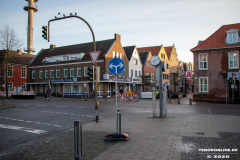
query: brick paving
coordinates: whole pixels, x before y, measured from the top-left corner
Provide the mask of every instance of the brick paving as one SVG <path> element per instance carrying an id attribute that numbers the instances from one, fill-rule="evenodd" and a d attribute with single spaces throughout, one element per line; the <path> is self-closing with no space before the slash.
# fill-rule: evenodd
<path id="1" fill-rule="evenodd" d="M 138 115 L 122 115 L 122 133 L 126 133 L 129 134 L 129 141 L 123 142 L 104 142 L 104 135 L 108 133 L 114 133 L 116 130 L 116 117 L 103 118 L 97 123 L 94 122 L 83 125 L 83 159 L 108 160 L 133 160 L 137 159 L 156 160 L 175 160 L 216 159 L 218 158 L 208 158 L 209 155 L 214 156 L 218 152 L 204 153 L 199 151 L 199 149 L 238 149 L 238 151 L 233 154 L 229 154 L 229 159 L 240 159 L 240 155 L 239 151 L 240 147 L 240 116 L 221 115 L 199 114 L 190 113 L 186 114 L 182 113 L 170 113 L 166 118 L 152 118 L 151 113 L 145 114 Z M 44 136 L 30 141 L 6 148 L 0 151 L 0 159 L 74 159 L 73 146 L 73 129 L 72 129 L 59 132 L 53 135 Z M 187 103 L 189 99 L 182 99 L 183 104 Z M 225 153 L 220 155 L 228 156 Z"/>

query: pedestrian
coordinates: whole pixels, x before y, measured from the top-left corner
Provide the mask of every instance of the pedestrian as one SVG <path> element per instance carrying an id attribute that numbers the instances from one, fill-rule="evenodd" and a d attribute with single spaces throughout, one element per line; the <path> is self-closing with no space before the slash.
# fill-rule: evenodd
<path id="1" fill-rule="evenodd" d="M 124 93 L 123 92 L 122 88 L 120 88 L 120 94 Z"/>
<path id="2" fill-rule="evenodd" d="M 49 87 L 47 91 L 47 96 L 46 100 L 48 100 L 49 101 L 51 97 L 51 91 Z"/>
<path id="3" fill-rule="evenodd" d="M 116 94 L 114 89 L 113 92 L 113 98 L 115 98 L 115 94 Z"/>

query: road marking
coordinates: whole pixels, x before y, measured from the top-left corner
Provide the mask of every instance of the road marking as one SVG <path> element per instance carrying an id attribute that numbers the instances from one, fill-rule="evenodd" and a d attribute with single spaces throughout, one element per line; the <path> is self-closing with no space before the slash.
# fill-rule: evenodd
<path id="1" fill-rule="evenodd" d="M 25 121 L 23 120 L 17 120 L 20 121 Z"/>
<path id="2" fill-rule="evenodd" d="M 85 115 L 88 117 L 92 117 L 94 116 Z"/>
<path id="3" fill-rule="evenodd" d="M 47 106 L 45 105 L 35 105 L 38 106 Z"/>
<path id="4" fill-rule="evenodd" d="M 58 107 L 68 107 L 66 106 L 55 106 Z"/>
<path id="5" fill-rule="evenodd" d="M 52 125 L 56 127 L 60 127 L 62 126 L 56 125 Z"/>
<path id="6" fill-rule="evenodd" d="M 83 107 L 78 107 L 81 108 L 85 108 Z"/>
<path id="7" fill-rule="evenodd" d="M 51 112 L 51 111 L 48 113 L 54 113 L 56 112 Z"/>
<path id="8" fill-rule="evenodd" d="M 69 114 L 67 113 L 62 113 L 65 114 Z"/>
<path id="9" fill-rule="evenodd" d="M 10 120 L 18 120 L 16 119 L 10 118 L 12 119 Z"/>
<path id="10" fill-rule="evenodd" d="M 43 124 L 40 122 L 33 122 L 37 124 Z"/>
<path id="11" fill-rule="evenodd" d="M 75 114 L 69 114 L 72 115 L 77 115 Z"/>
<path id="12" fill-rule="evenodd" d="M 23 127 L 15 126 L 8 125 L 2 124 L 0 124 L 0 128 L 3 128 L 10 129 L 23 131 L 32 133 L 39 134 L 47 132 L 47 131 L 35 129 Z"/>
<path id="13" fill-rule="evenodd" d="M 60 112 L 55 112 L 60 114 L 62 113 Z"/>
<path id="14" fill-rule="evenodd" d="M 146 111 L 134 110 L 137 112 L 152 112 L 150 111 Z"/>
<path id="15" fill-rule="evenodd" d="M 25 121 L 28 123 L 32 123 L 34 121 Z"/>
<path id="16" fill-rule="evenodd" d="M 42 123 L 46 125 L 52 125 L 47 123 L 46 123 Z"/>
<path id="17" fill-rule="evenodd" d="M 209 113 L 210 115 L 211 113 L 209 106 L 208 108 L 207 106 Z"/>

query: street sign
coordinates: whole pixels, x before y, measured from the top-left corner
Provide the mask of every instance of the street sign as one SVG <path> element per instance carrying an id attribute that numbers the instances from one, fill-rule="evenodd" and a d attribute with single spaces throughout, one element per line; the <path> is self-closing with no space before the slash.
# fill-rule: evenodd
<path id="1" fill-rule="evenodd" d="M 132 85 L 135 86 L 136 84 L 136 82 L 132 82 Z"/>
<path id="2" fill-rule="evenodd" d="M 110 61 L 108 65 L 108 68 L 111 73 L 115 75 L 118 74 L 122 73 L 125 68 L 125 65 L 122 59 L 118 58 L 114 58 L 111 60 Z"/>
<path id="3" fill-rule="evenodd" d="M 101 52 L 102 51 L 95 51 L 93 52 L 89 52 L 91 58 L 93 62 L 93 64 L 95 64 Z"/>
<path id="4" fill-rule="evenodd" d="M 83 87 L 87 87 L 86 81 L 83 86 Z"/>
<path id="5" fill-rule="evenodd" d="M 190 71 L 186 71 L 186 78 L 192 78 L 192 72 Z"/>

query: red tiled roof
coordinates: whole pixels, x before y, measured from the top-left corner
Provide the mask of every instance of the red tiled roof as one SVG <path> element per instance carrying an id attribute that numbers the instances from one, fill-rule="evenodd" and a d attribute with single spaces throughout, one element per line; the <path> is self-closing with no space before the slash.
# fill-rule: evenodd
<path id="1" fill-rule="evenodd" d="M 231 47 L 240 46 L 240 44 L 228 45 L 225 42 L 226 31 L 230 30 L 231 29 L 239 29 L 240 31 L 240 23 L 238 23 L 236 24 L 224 25 L 221 27 L 205 40 L 195 47 L 190 50 L 192 51 L 196 50 L 209 49 L 220 48 Z"/>
<path id="2" fill-rule="evenodd" d="M 137 48 L 139 52 L 146 52 L 151 51 L 152 57 L 154 55 L 158 55 L 158 54 L 160 50 L 161 46 L 152 46 L 154 47 L 149 47 Z"/>
<path id="3" fill-rule="evenodd" d="M 168 58 L 169 59 L 171 51 L 172 51 L 172 46 L 168 47 L 164 47 L 166 53 Z"/>

